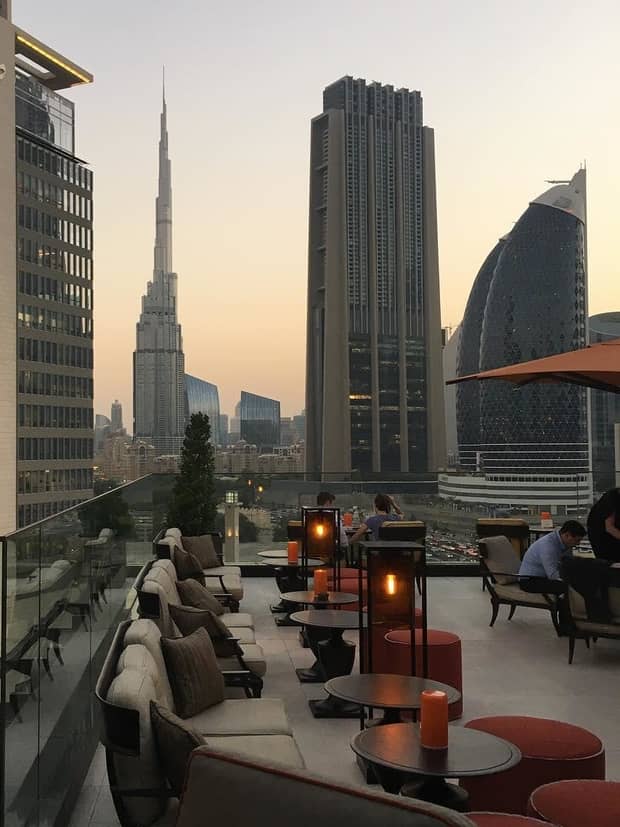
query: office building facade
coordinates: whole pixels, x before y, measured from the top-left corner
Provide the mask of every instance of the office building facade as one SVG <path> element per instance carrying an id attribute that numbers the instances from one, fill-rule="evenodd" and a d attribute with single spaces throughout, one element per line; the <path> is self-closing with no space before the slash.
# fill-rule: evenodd
<path id="1" fill-rule="evenodd" d="M 187 407 L 186 413 L 188 421 L 192 414 L 199 413 L 206 414 L 209 418 L 211 433 L 211 443 L 217 446 L 220 442 L 220 435 L 219 431 L 220 417 L 219 392 L 217 386 L 199 378 L 185 374 L 186 403 Z"/>
<path id="2" fill-rule="evenodd" d="M 86 163 L 77 157 L 75 147 L 75 104 L 58 93 L 68 87 L 92 82 L 92 76 L 63 55 L 11 23 L 10 3 L 0 4 L 0 61 L 4 69 L 0 81 L 0 191 L 4 197 L 0 216 L 0 276 L 3 299 L 1 328 L 2 362 L 0 377 L 3 389 L 0 405 L 0 460 L 5 471 L 0 490 L 0 524 L 4 532 L 37 521 L 92 496 L 94 424 L 93 401 L 93 311 L 92 209 L 93 175 Z"/>
<path id="3" fill-rule="evenodd" d="M 428 473 L 444 463 L 445 447 L 433 131 L 423 125 L 421 93 L 345 77 L 324 89 L 322 114 L 312 120 L 311 133 L 306 397 L 306 469 L 313 472 Z"/>
<path id="4" fill-rule="evenodd" d="M 147 291 L 142 300 L 142 308 L 136 331 L 136 347 L 133 366 L 134 390 L 134 437 L 154 446 L 158 455 L 179 455 L 184 438 L 186 411 L 182 333 L 177 317 L 177 275 L 172 269 L 172 203 L 171 164 L 168 153 L 167 110 L 164 94 L 160 123 L 158 195 L 156 201 L 156 227 L 153 278 L 147 285 Z"/>
<path id="5" fill-rule="evenodd" d="M 240 438 L 246 443 L 256 445 L 259 454 L 264 453 L 271 453 L 274 447 L 280 445 L 280 405 L 279 401 L 242 391 L 239 407 Z"/>
<path id="6" fill-rule="evenodd" d="M 508 235 L 499 242 L 485 261 L 472 288 L 462 325 L 457 366 L 458 376 L 584 347 L 587 342 L 587 278 L 585 229 L 586 207 L 586 170 L 579 170 L 569 182 L 558 183 L 532 202 Z M 534 384 L 517 389 L 508 382 L 491 381 L 457 389 L 457 421 L 460 469 L 479 476 L 471 482 L 477 490 L 498 491 L 498 495 L 519 497 L 519 503 L 577 505 L 591 497 L 587 390 L 568 384 Z M 451 480 L 453 497 L 455 484 L 462 488 L 464 483 Z"/>
<path id="7" fill-rule="evenodd" d="M 614 450 L 614 426 L 620 422 L 620 395 L 591 389 L 591 438 L 593 483 L 595 491 L 601 493 L 617 485 L 616 481 L 620 473 L 620 458 Z M 593 344 L 620 338 L 620 312 L 606 312 L 589 317 L 589 342 Z"/>

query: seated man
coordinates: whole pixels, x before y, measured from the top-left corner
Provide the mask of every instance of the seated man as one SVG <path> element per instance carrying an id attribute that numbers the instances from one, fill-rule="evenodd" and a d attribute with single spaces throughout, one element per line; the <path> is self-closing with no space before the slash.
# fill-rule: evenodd
<path id="1" fill-rule="evenodd" d="M 566 585 L 562 578 L 560 569 L 563 556 L 570 556 L 572 549 L 578 545 L 585 535 L 586 531 L 582 524 L 574 520 L 568 520 L 558 529 L 541 537 L 528 548 L 523 558 L 519 571 L 519 585 L 524 592 L 561 595 L 566 593 Z"/>

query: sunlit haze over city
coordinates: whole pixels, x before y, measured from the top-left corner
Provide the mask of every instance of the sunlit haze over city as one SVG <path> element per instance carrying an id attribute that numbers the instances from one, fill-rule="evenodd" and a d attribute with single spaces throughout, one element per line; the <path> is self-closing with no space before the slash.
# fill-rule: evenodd
<path id="1" fill-rule="evenodd" d="M 107 412 L 114 397 L 123 402 L 130 427 L 132 403 L 132 361 L 141 297 L 152 274 L 162 67 L 165 63 L 174 222 L 173 270 L 178 273 L 179 317 L 183 330 L 186 371 L 218 385 L 222 411 L 232 413 L 242 389 L 281 400 L 283 416 L 304 408 L 310 120 L 322 111 L 322 89 L 345 74 L 422 91 L 425 123 L 435 129 L 442 325 L 457 326 L 478 268 L 499 237 L 508 232 L 533 198 L 548 188 L 547 179 L 569 179 L 584 162 L 588 171 L 589 314 L 620 309 L 620 267 L 617 254 L 617 205 L 620 200 L 617 148 L 620 143 L 620 121 L 615 100 L 619 77 L 617 54 L 620 8 L 614 0 L 529 0 L 509 5 L 491 0 L 419 2 L 317 0 L 311 4 L 271 0 L 258 4 L 198 3 L 194 0 L 111 2 L 13 0 L 14 22 L 65 51 L 95 75 L 94 86 L 67 92 L 77 103 L 76 155 L 90 163 L 95 173 L 95 410 Z"/>

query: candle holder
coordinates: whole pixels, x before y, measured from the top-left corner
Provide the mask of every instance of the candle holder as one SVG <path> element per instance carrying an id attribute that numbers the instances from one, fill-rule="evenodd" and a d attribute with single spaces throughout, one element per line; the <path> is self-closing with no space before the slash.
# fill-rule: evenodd
<path id="1" fill-rule="evenodd" d="M 384 636 L 395 629 L 409 631 L 411 640 L 409 672 L 410 676 L 418 676 L 420 671 L 417 665 L 419 654 L 416 646 L 415 577 L 423 573 L 424 557 L 424 547 L 421 543 L 410 541 L 394 541 L 381 540 L 373 542 L 364 542 L 359 545 L 365 558 L 365 568 L 359 568 L 360 592 L 362 594 L 362 577 L 367 577 L 366 615 L 367 619 L 367 630 L 362 629 L 364 608 L 360 605 L 360 671 L 370 673 L 392 673 L 390 666 L 391 655 Z M 426 599 L 422 603 L 422 677 L 428 677 Z"/>

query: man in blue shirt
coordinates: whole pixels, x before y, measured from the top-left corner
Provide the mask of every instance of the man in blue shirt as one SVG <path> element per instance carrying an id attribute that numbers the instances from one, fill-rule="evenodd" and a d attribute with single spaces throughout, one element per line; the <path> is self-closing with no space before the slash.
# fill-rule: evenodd
<path id="1" fill-rule="evenodd" d="M 540 538 L 529 547 L 524 556 L 519 571 L 519 583 L 522 590 L 526 592 L 561 595 L 566 592 L 566 585 L 563 580 L 560 572 L 561 562 L 563 558 L 571 555 L 572 549 L 578 545 L 585 535 L 586 531 L 582 524 L 574 520 L 568 520 L 560 528 Z"/>

